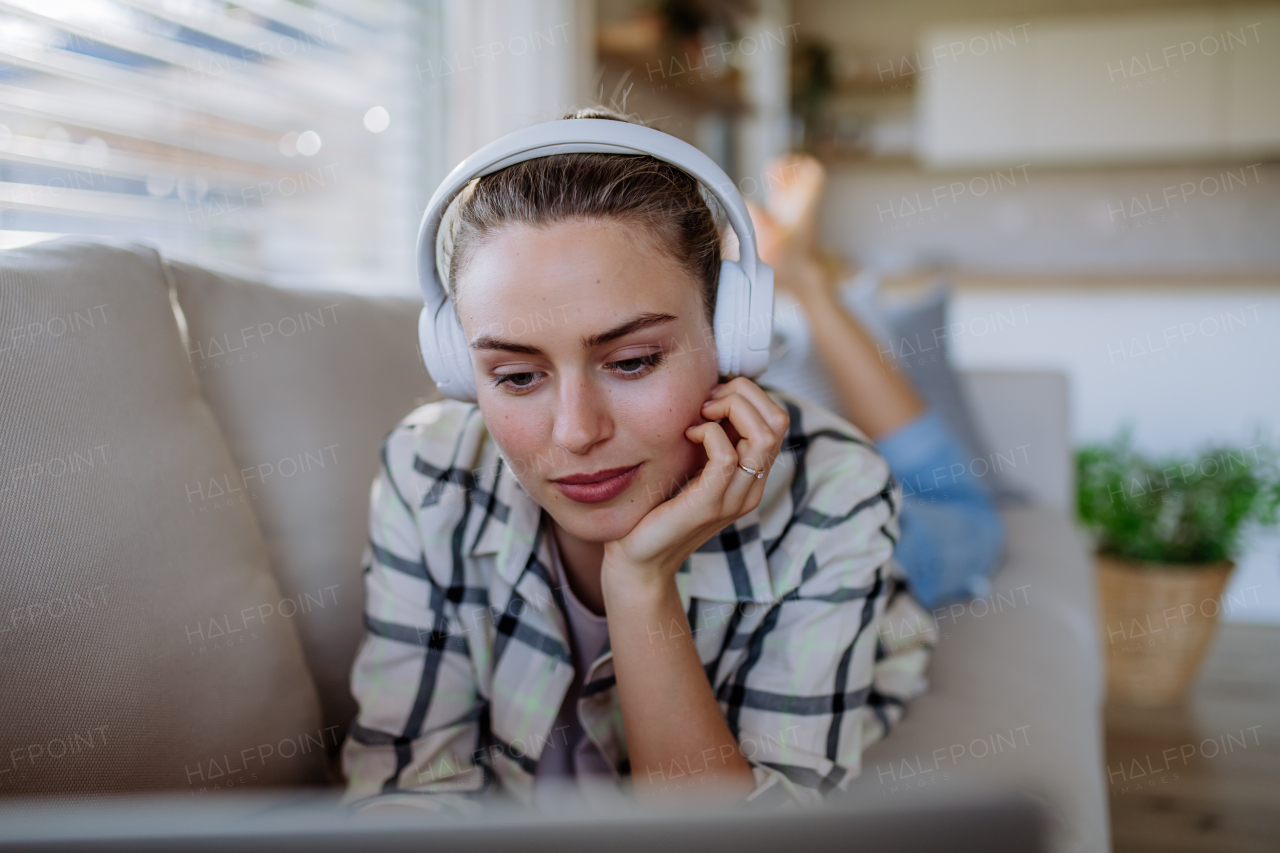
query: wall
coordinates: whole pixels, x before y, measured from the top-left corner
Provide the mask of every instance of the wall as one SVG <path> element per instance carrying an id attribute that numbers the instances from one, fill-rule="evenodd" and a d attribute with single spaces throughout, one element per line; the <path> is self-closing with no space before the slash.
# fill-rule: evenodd
<path id="1" fill-rule="evenodd" d="M 1206 0 L 915 0 L 909 3 L 889 3 L 882 0 L 791 0 L 792 12 L 803 34 L 824 39 L 836 49 L 837 58 L 844 67 L 861 60 L 874 70 L 877 62 L 895 60 L 914 51 L 921 29 L 932 24 L 948 24 L 999 19 L 1021 22 L 1034 18 L 1114 14 L 1144 10 L 1171 10 L 1206 7 Z"/>
<path id="2" fill-rule="evenodd" d="M 1075 170 L 1043 170 L 1034 163 L 1000 169 L 929 173 L 910 165 L 830 164 L 823 233 L 828 245 L 865 263 L 894 268 L 941 262 L 966 269 L 1031 274 L 1087 273 L 1109 275 L 1158 273 L 1207 276 L 1280 273 L 1280 164 L 1252 161 L 1181 166 Z"/>
<path id="3" fill-rule="evenodd" d="M 1072 437 L 1077 442 L 1110 438 L 1124 424 L 1132 425 L 1138 447 L 1151 452 L 1192 452 L 1212 439 L 1250 444 L 1259 428 L 1280 438 L 1280 166 L 1257 158 L 1176 165 L 1062 169 L 1030 161 L 1015 168 L 928 172 L 904 158 L 828 162 L 829 181 L 823 214 L 824 243 L 857 262 L 895 271 L 944 266 L 957 271 L 960 284 L 950 320 L 966 330 L 951 341 L 959 367 L 1059 369 L 1069 376 L 1073 393 Z M 1205 4 L 1138 0 L 1072 3 L 1055 0 L 923 0 L 918 4 L 880 4 L 862 0 L 793 0 L 793 10 L 802 34 L 826 39 L 844 73 L 874 80 L 875 65 L 912 53 L 921 30 L 930 25 L 1002 18 L 1013 22 L 1138 9 L 1187 9 Z M 1229 620 L 1280 623 L 1280 535 L 1250 535 L 1230 590 Z M 996 313 L 1020 318 L 1017 325 L 990 323 Z"/>
<path id="4" fill-rule="evenodd" d="M 444 46 L 440 60 L 423 64 L 419 73 L 425 87 L 443 88 L 447 105 L 447 155 L 451 167 L 496 138 L 533 123 L 555 119 L 590 99 L 594 66 L 594 2 L 586 0 L 449 0 L 443 6 Z"/>
<path id="5" fill-rule="evenodd" d="M 1078 442 L 1111 438 L 1122 425 L 1132 425 L 1137 445 L 1156 453 L 1191 451 L 1214 438 L 1250 446 L 1259 427 L 1280 439 L 1280 372 L 1280 291 L 1227 290 L 1211 293 L 1164 293 L 1139 290 L 1080 291 L 1027 289 L 959 291 L 953 304 L 950 322 L 964 330 L 952 338 L 954 359 L 960 367 L 976 368 L 1052 368 L 1066 372 L 1072 391 L 1072 434 Z M 1226 618 L 1235 621 L 1280 623 L 1280 535 L 1251 535 L 1229 590 L 1234 600 L 1246 602 L 1227 611 Z M 995 319 L 996 313 L 1019 320 L 1015 326 Z"/>

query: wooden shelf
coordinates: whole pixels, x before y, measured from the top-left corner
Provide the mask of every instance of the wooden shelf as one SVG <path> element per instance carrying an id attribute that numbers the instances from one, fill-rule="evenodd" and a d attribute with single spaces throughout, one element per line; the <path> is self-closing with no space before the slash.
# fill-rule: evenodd
<path id="1" fill-rule="evenodd" d="M 990 291 L 1023 290 L 1068 291 L 1097 293 L 1108 292 L 1147 292 L 1280 291 L 1280 271 L 1249 273 L 1226 272 L 1221 274 L 1173 272 L 1165 273 L 1138 271 L 1131 273 L 1020 273 L 1003 271 L 955 270 L 951 271 L 925 271 L 885 277 L 883 285 L 886 290 L 903 292 L 927 287 L 939 278 L 946 278 L 957 291 Z"/>
<path id="2" fill-rule="evenodd" d="M 740 91 L 740 74 L 736 68 L 728 66 L 717 72 L 703 67 L 690 72 L 683 54 L 671 55 L 656 53 L 643 55 L 600 49 L 598 59 L 605 70 L 603 80 L 605 95 L 626 75 L 627 81 L 623 88 L 633 84 L 637 90 L 642 89 L 652 98 L 671 98 L 704 111 L 710 111 L 728 115 L 736 115 L 747 110 L 747 104 Z M 678 69 L 685 69 L 686 73 L 678 73 Z"/>

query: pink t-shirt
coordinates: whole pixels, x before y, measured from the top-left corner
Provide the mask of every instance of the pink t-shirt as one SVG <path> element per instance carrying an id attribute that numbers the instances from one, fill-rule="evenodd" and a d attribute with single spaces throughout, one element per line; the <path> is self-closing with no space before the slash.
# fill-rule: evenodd
<path id="1" fill-rule="evenodd" d="M 584 777 L 612 779 L 613 771 L 594 743 L 586 736 L 578 718 L 577 704 L 589 667 L 603 650 L 608 639 L 607 618 L 594 613 L 578 600 L 569 586 L 561 557 L 553 535 L 548 532 L 553 565 L 552 569 L 555 585 L 562 591 L 565 604 L 571 654 L 575 669 L 575 678 L 566 694 L 538 763 L 535 779 L 535 790 L 564 790 L 575 776 L 580 782 Z"/>

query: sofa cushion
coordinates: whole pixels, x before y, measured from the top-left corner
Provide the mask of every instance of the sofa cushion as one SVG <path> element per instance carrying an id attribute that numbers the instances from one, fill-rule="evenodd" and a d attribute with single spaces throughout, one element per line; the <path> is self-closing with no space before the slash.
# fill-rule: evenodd
<path id="1" fill-rule="evenodd" d="M 950 287 L 939 281 L 921 298 L 890 304 L 879 296 L 878 278 L 873 285 L 855 285 L 845 293 L 846 303 L 879 338 L 883 348 L 890 350 L 931 408 L 940 413 L 968 454 L 967 465 L 972 471 L 988 465 L 986 476 L 979 479 L 1001 504 L 1028 502 L 1026 493 L 1010 486 L 991 454 L 991 449 L 975 425 L 975 406 L 966 396 L 950 356 L 952 327 L 948 322 L 952 292 Z"/>
<path id="2" fill-rule="evenodd" d="M 280 586 L 299 605 L 289 616 L 298 629 L 320 694 L 325 726 L 337 725 L 343 735 L 357 708 L 349 690 L 350 668 L 363 633 L 360 558 L 368 539 L 369 492 L 379 464 L 381 441 L 408 412 L 438 396 L 417 350 L 417 320 L 421 300 L 280 289 L 229 274 L 176 262 L 169 263 L 187 324 L 189 357 L 236 461 L 235 492 L 199 498 L 213 505 L 240 501 L 257 514 Z"/>
<path id="3" fill-rule="evenodd" d="M 237 470 L 185 357 L 161 260 L 151 248 L 62 239 L 0 254 L 0 632 L 0 793 L 74 793 L 178 788 L 186 790 L 324 782 L 324 746 L 336 737 L 322 728 L 317 698 L 292 621 L 276 617 L 283 597 L 271 574 L 265 547 L 248 504 L 197 505 L 188 496 L 232 480 Z"/>
<path id="4" fill-rule="evenodd" d="M 1046 507 L 1030 506 L 1005 509 L 1009 553 L 988 597 L 937 608 L 934 613 L 941 635 L 929 670 L 930 690 L 910 703 L 905 717 L 888 737 L 865 751 L 861 775 L 850 785 L 849 796 L 863 802 L 895 802 L 919 793 L 992 788 L 1025 792 L 1039 797 L 1049 819 L 1053 852 L 1109 850 L 1101 717 L 1103 678 L 1092 570 L 1084 545 L 1064 512 Z M 888 627 L 905 634 L 918 629 L 910 624 Z"/>
<path id="5" fill-rule="evenodd" d="M 1027 493 L 1007 483 L 975 424 L 972 407 L 949 356 L 947 316 L 950 302 L 950 288 L 937 286 L 922 298 L 907 302 L 887 303 L 880 295 L 878 275 L 865 270 L 841 287 L 840 297 L 846 309 L 874 340 L 882 358 L 896 361 L 933 411 L 939 413 L 966 453 L 965 463 L 973 470 L 986 470 L 977 481 L 1002 503 L 1026 503 Z M 844 412 L 829 374 L 817 350 L 808 321 L 798 301 L 783 291 L 776 298 L 772 361 L 769 369 L 760 379 L 761 383 L 803 396 L 834 412 Z"/>
<path id="6" fill-rule="evenodd" d="M 977 428 L 991 454 L 987 457 L 989 469 L 999 472 L 1007 491 L 1015 491 L 1027 496 L 1035 503 L 1068 512 L 1075 512 L 1074 463 L 1070 437 L 1069 396 L 1067 375 L 1057 371 L 998 371 L 966 370 L 959 375 L 966 397 L 971 403 Z M 983 470 L 971 464 L 971 471 Z"/>

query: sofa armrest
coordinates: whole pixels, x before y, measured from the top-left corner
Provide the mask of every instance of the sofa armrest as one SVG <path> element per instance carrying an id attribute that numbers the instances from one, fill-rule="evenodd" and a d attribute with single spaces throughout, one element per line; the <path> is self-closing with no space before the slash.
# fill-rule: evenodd
<path id="1" fill-rule="evenodd" d="M 961 383 L 976 426 L 990 453 L 989 463 L 999 472 L 1004 484 L 1013 491 L 1024 493 L 1035 503 L 1067 510 L 1073 505 L 1074 479 L 1069 432 L 1069 391 L 1066 374 L 1049 371 L 1000 371 L 969 370 L 960 372 Z"/>

